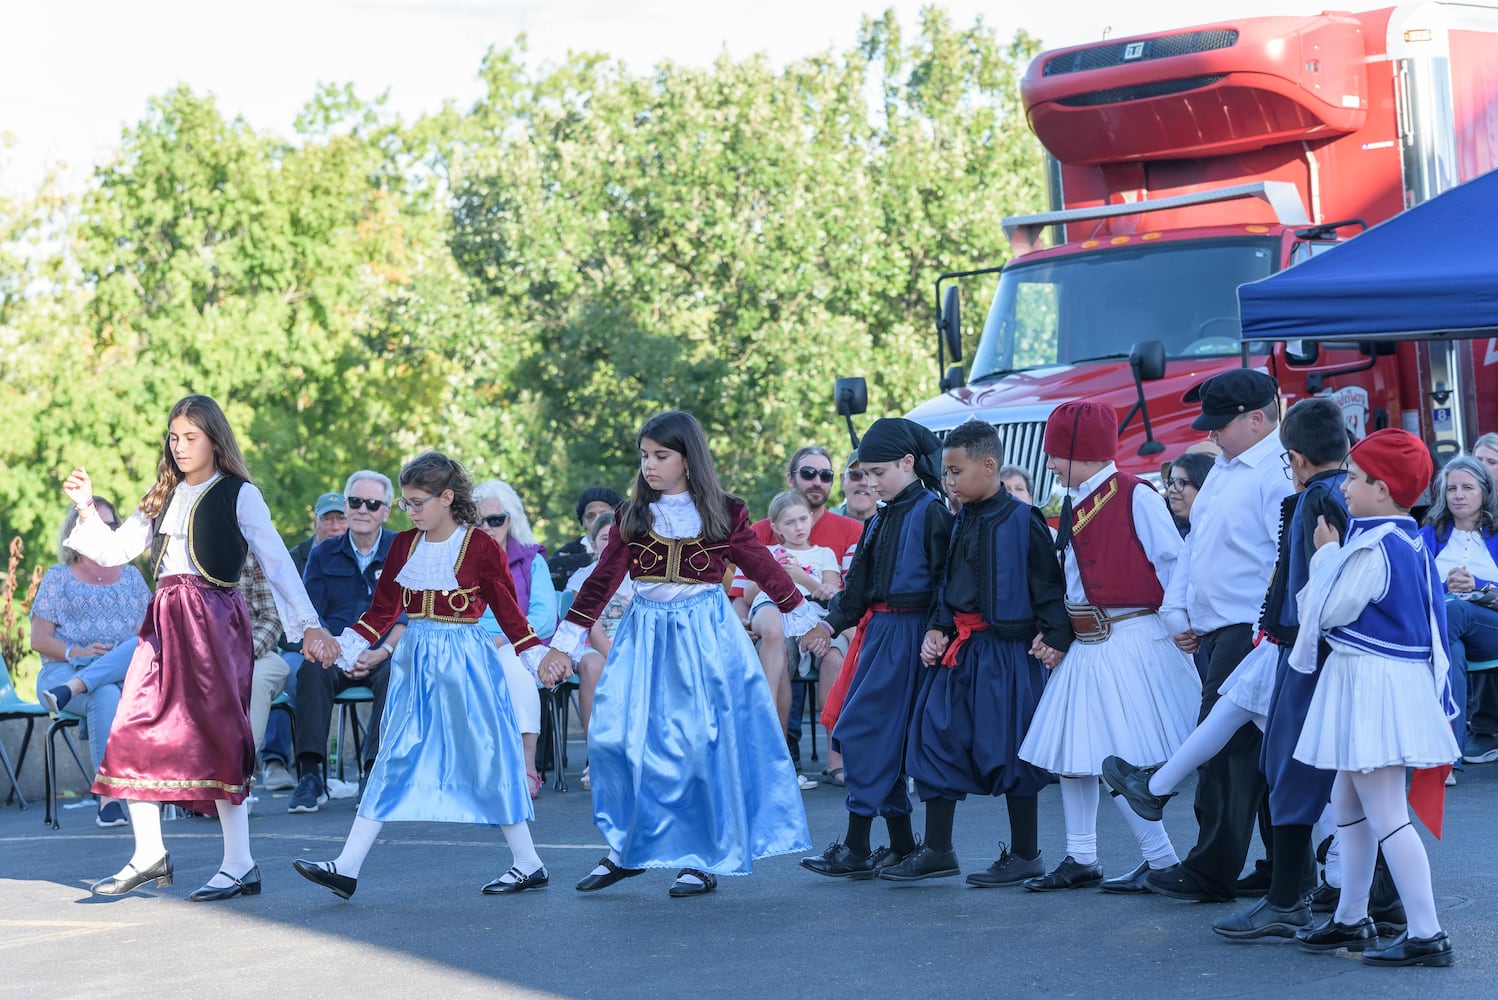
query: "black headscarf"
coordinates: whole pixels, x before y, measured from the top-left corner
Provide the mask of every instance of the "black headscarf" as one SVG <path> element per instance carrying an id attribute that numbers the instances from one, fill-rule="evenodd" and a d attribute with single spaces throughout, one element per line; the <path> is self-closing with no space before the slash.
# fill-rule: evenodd
<path id="1" fill-rule="evenodd" d="M 606 502 L 612 509 L 617 507 L 623 501 L 619 494 L 611 488 L 600 486 L 595 486 L 582 491 L 575 508 L 577 520 L 581 524 L 588 506 L 593 502 Z"/>
<path id="2" fill-rule="evenodd" d="M 914 472 L 924 485 L 942 496 L 941 480 L 939 474 L 941 442 L 930 430 L 906 418 L 882 418 L 875 421 L 861 439 L 858 446 L 859 461 L 864 464 L 895 462 L 907 455 L 915 456 Z"/>

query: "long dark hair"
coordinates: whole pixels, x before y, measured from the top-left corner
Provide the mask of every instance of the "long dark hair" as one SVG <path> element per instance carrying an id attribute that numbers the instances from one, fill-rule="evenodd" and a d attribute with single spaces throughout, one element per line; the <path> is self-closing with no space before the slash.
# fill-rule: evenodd
<path id="1" fill-rule="evenodd" d="M 175 404 L 168 417 L 168 431 L 163 440 L 162 456 L 159 462 L 157 480 L 140 503 L 141 512 L 148 518 L 154 518 L 164 509 L 173 491 L 184 480 L 172 452 L 170 440 L 170 424 L 179 417 L 185 417 L 208 437 L 213 449 L 216 467 L 220 473 L 236 476 L 248 482 L 253 482 L 225 413 L 212 398 L 202 395 L 188 395 Z"/>
<path id="2" fill-rule="evenodd" d="M 402 486 L 414 486 L 435 497 L 448 490 L 454 493 L 449 509 L 457 524 L 476 525 L 478 518 L 472 484 L 459 462 L 435 450 L 422 453 L 407 463 L 400 471 L 399 482 Z"/>
<path id="3" fill-rule="evenodd" d="M 686 469 L 688 491 L 700 515 L 704 537 L 711 541 L 727 540 L 731 530 L 728 502 L 732 498 L 719 484 L 703 428 L 694 416 L 684 411 L 667 411 L 649 418 L 641 428 L 636 439 L 637 447 L 646 438 L 683 455 Z M 650 531 L 654 523 L 648 506 L 662 496 L 646 482 L 641 471 L 637 471 L 629 497 L 621 507 L 622 515 L 619 521 L 620 534 L 626 542 L 641 537 Z"/>

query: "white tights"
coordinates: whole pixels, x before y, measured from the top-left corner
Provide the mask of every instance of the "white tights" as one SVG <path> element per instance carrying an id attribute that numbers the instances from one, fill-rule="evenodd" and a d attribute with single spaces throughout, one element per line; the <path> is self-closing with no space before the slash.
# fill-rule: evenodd
<path id="1" fill-rule="evenodd" d="M 1215 756 L 1242 726 L 1253 720 L 1253 716 L 1226 698 L 1219 698 L 1207 716 L 1182 743 L 1176 751 L 1151 777 L 1148 791 L 1157 796 L 1170 794 L 1186 777 Z"/>
<path id="2" fill-rule="evenodd" d="M 1338 772 L 1333 786 L 1331 799 L 1337 820 L 1341 842 L 1343 883 L 1336 919 L 1343 924 L 1354 924 L 1367 915 L 1369 895 L 1377 853 L 1380 847 L 1406 913 L 1409 937 L 1426 939 L 1440 932 L 1433 896 L 1428 859 L 1425 848 L 1409 818 L 1405 795 L 1405 768 L 1391 765 L 1368 773 Z"/>
<path id="3" fill-rule="evenodd" d="M 358 877 L 364 861 L 383 826 L 382 822 L 356 816 L 342 851 L 332 863 L 333 871 L 354 878 Z M 530 875 L 542 867 L 542 863 L 536 851 L 528 825 L 523 821 L 500 827 L 513 856 L 513 865 L 526 875 Z"/>
<path id="4" fill-rule="evenodd" d="M 244 804 L 233 805 L 226 800 L 215 801 L 225 847 L 219 873 L 207 885 L 223 887 L 232 883 L 228 876 L 241 877 L 252 869 L 255 864 L 250 850 L 248 820 L 248 807 Z M 160 805 L 155 802 L 131 800 L 126 803 L 134 838 L 134 850 L 129 863 L 138 871 L 157 863 L 166 852 L 161 828 Z"/>

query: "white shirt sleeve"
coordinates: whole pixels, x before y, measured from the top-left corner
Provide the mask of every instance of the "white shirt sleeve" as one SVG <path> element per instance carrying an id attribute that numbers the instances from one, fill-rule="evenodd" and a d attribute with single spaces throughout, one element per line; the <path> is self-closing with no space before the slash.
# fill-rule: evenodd
<path id="1" fill-rule="evenodd" d="M 1138 486 L 1132 493 L 1132 509 L 1135 532 L 1154 569 L 1164 595 L 1160 613 L 1164 625 L 1173 636 L 1190 628 L 1185 613 L 1185 587 L 1176 579 L 1184 577 L 1184 544 L 1164 500 L 1154 490 Z"/>
<path id="2" fill-rule="evenodd" d="M 577 624 L 564 620 L 558 626 L 551 639 L 550 648 L 564 652 L 575 662 L 578 658 L 579 653 L 588 641 L 588 630 Z"/>
<path id="3" fill-rule="evenodd" d="M 1356 620 L 1371 602 L 1378 600 L 1388 590 L 1390 575 L 1387 557 L 1382 546 L 1375 545 L 1350 552 L 1329 592 L 1322 608 L 1319 623 L 1321 630 L 1349 624 Z M 1318 549 L 1311 562 L 1311 573 L 1315 572 L 1319 557 L 1326 553 L 1328 558 L 1335 554 L 1336 545 L 1328 545 Z"/>
<path id="4" fill-rule="evenodd" d="M 151 521 L 138 508 L 116 529 L 110 530 L 94 510 L 85 517 L 81 515 L 66 541 L 68 547 L 103 566 L 122 566 L 149 549 L 154 534 Z"/>
<path id="5" fill-rule="evenodd" d="M 264 571 L 271 588 L 277 611 L 289 642 L 301 642 L 305 629 L 321 627 L 320 619 L 307 594 L 301 578 L 285 545 L 271 522 L 270 513 L 260 492 L 253 484 L 245 483 L 240 489 L 236 506 L 239 528 L 252 552 Z"/>

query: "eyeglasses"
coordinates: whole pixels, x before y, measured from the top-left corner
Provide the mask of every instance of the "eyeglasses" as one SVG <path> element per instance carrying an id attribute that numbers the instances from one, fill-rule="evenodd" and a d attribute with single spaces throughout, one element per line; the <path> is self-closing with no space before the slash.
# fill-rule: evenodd
<path id="1" fill-rule="evenodd" d="M 367 508 L 372 513 L 377 512 L 385 505 L 386 501 L 378 499 L 369 499 L 357 497 L 348 497 L 346 501 L 350 510 L 357 510 L 363 508 Z"/>
<path id="2" fill-rule="evenodd" d="M 1167 491 L 1173 490 L 1178 491 L 1183 491 L 1192 485 L 1191 480 L 1184 478 L 1168 478 L 1165 483 Z"/>
<path id="3" fill-rule="evenodd" d="M 487 515 L 482 518 L 483 523 L 490 528 L 496 528 L 504 526 L 510 517 L 507 513 L 501 513 L 496 515 Z"/>
<path id="4" fill-rule="evenodd" d="M 800 478 L 806 482 L 812 482 L 818 480 L 825 484 L 831 484 L 835 478 L 832 469 L 819 469 L 808 466 L 802 466 L 797 471 Z"/>
<path id="5" fill-rule="evenodd" d="M 866 478 L 867 474 L 864 470 L 858 469 L 848 469 L 845 474 L 849 481 L 856 482 L 861 482 Z"/>
<path id="6" fill-rule="evenodd" d="M 1293 479 L 1293 471 L 1291 463 L 1290 451 L 1281 451 L 1281 456 L 1284 473 L 1287 479 Z"/>
<path id="7" fill-rule="evenodd" d="M 428 496 L 428 497 L 417 499 L 413 499 L 402 497 L 396 500 L 396 506 L 403 511 L 410 512 L 421 513 L 425 505 L 435 499 L 435 497 Z"/>

